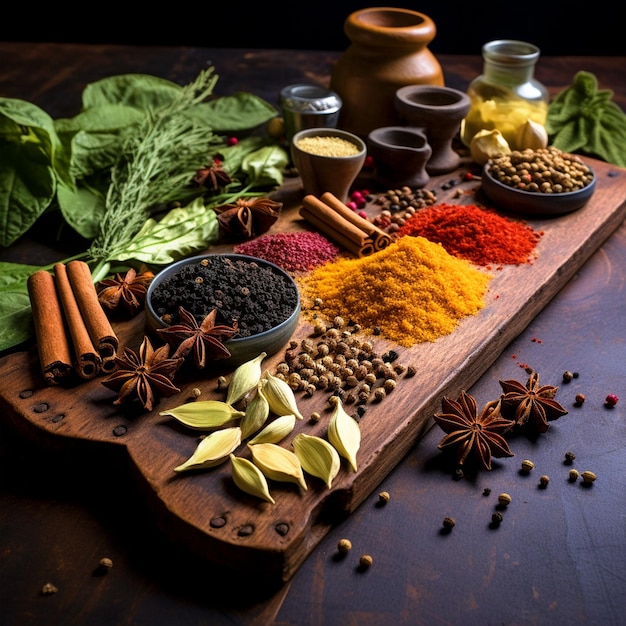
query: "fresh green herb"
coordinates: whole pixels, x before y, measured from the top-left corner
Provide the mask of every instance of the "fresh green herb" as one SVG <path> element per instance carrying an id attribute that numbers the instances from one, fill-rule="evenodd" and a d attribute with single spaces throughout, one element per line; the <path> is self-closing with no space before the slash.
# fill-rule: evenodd
<path id="1" fill-rule="evenodd" d="M 285 149 L 267 136 L 249 136 L 229 147 L 223 132 L 252 131 L 276 116 L 276 109 L 258 97 L 243 93 L 216 98 L 211 95 L 218 77 L 210 67 L 184 88 L 160 78 L 143 75 L 125 75 L 107 78 L 87 86 L 83 93 L 83 110 L 74 118 L 56 121 L 33 104 L 24 101 L 0 98 L 0 221 L 5 225 L 0 246 L 10 246 L 48 209 L 58 208 L 62 220 L 90 242 L 88 249 L 72 258 L 84 258 L 90 265 L 95 283 L 112 271 L 112 263 L 164 265 L 206 248 L 218 239 L 218 222 L 211 208 L 239 197 L 264 194 L 282 184 L 282 171 L 289 161 Z M 0 268 L 0 352 L 27 341 L 32 335 L 26 279 L 34 271 L 48 267 L 3 263 Z M 219 154 L 234 181 L 217 196 L 207 195 L 207 190 L 191 184 L 195 172 Z M 170 201 L 183 205 L 165 212 Z"/>

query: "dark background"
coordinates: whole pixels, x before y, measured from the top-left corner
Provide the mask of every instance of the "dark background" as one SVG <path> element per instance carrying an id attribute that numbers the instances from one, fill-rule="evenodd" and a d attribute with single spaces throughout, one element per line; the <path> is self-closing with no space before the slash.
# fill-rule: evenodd
<path id="1" fill-rule="evenodd" d="M 371 6 L 391 6 L 416 10 L 431 17 L 437 26 L 437 35 L 429 47 L 434 54 L 480 54 L 483 43 L 495 39 L 520 39 L 537 45 L 543 55 L 603 55 L 626 56 L 626 44 L 621 17 L 605 2 L 581 5 L 571 2 L 512 2 L 489 0 L 463 2 L 427 1 L 369 5 L 362 2 L 348 2 L 341 0 L 280 3 L 216 1 L 202 2 L 142 3 L 139 8 L 129 2 L 125 4 L 111 3 L 84 4 L 70 11 L 54 3 L 37 7 L 22 3 L 24 14 L 13 19 L 3 19 L 0 25 L 0 40 L 94 43 L 242 48 L 262 48 L 342 51 L 350 44 L 343 31 L 343 21 L 353 11 Z"/>

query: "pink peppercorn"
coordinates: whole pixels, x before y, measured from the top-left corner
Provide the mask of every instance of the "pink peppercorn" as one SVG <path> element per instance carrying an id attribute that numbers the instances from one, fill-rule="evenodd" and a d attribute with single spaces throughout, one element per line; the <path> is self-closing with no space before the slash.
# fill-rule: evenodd
<path id="1" fill-rule="evenodd" d="M 228 137 L 227 144 L 228 146 L 232 146 L 237 145 L 239 141 L 237 137 L 230 137 L 229 139 Z"/>
<path id="2" fill-rule="evenodd" d="M 359 208 L 358 207 L 355 201 L 350 201 L 345 205 L 349 208 L 354 211 L 355 211 Z"/>
<path id="3" fill-rule="evenodd" d="M 618 402 L 618 396 L 614 394 L 608 394 L 605 400 L 605 405 L 608 407 L 614 407 Z"/>

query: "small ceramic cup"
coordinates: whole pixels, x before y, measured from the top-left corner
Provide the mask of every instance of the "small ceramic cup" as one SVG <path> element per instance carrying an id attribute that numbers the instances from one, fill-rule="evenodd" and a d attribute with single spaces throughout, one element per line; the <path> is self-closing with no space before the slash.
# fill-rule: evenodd
<path id="1" fill-rule="evenodd" d="M 347 202 L 352 185 L 363 167 L 367 153 L 367 147 L 364 141 L 354 134 L 340 129 L 318 128 L 301 130 L 293 136 L 290 147 L 292 160 L 301 178 L 305 196 L 310 194 L 319 197 L 326 192 L 331 193 L 343 202 Z"/>
<path id="2" fill-rule="evenodd" d="M 460 163 L 460 156 L 452 147 L 453 141 L 460 128 L 462 121 L 470 110 L 470 99 L 466 93 L 446 86 L 424 85 L 410 85 L 397 90 L 395 96 L 395 107 L 402 124 L 413 127 L 422 127 L 425 131 L 432 150 L 432 155 L 426 166 L 427 172 L 431 175 L 437 175 L 447 173 L 457 168 Z"/>
<path id="3" fill-rule="evenodd" d="M 430 177 L 426 170 L 426 165 L 433 152 L 422 129 L 397 126 L 380 127 L 370 132 L 367 139 L 368 151 L 374 162 L 376 182 L 386 187 L 393 188 L 406 185 L 415 188 L 423 187 L 429 182 Z"/>

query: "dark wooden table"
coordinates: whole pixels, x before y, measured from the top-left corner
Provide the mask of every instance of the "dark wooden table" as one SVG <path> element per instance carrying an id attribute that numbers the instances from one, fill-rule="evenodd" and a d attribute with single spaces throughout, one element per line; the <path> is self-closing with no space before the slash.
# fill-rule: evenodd
<path id="1" fill-rule="evenodd" d="M 94 458 L 62 458 L 22 438 L 0 419 L 0 623 L 7 626 L 47 625 L 232 624 L 624 624 L 626 619 L 625 569 L 626 555 L 626 347 L 626 226 L 622 225 L 487 371 L 470 392 L 480 403 L 492 399 L 500 379 L 520 378 L 520 362 L 530 363 L 548 381 L 560 384 L 559 397 L 570 413 L 553 424 L 548 437 L 515 439 L 515 458 L 471 480 L 456 480 L 439 466 L 437 446 L 443 432 L 433 427 L 378 487 L 391 495 L 387 506 L 379 507 L 376 491 L 351 517 L 329 533 L 288 584 L 270 594 L 223 576 L 162 538 L 138 501 L 128 467 L 101 464 Z M 107 75 L 131 72 L 151 73 L 185 84 L 211 61 L 220 76 L 217 92 L 250 91 L 275 104 L 280 87 L 301 81 L 327 84 L 337 52 L 318 52 L 52 44 L 0 43 L 0 95 L 33 101 L 55 117 L 74 115 L 84 85 Z M 535 74 L 554 94 L 568 85 L 578 70 L 594 72 L 601 87 L 613 89 L 615 101 L 626 110 L 626 57 L 543 57 Z M 0 251 L 0 259 L 43 264 L 63 257 L 71 242 L 50 240 L 35 231 L 10 249 Z M 440 56 L 448 86 L 463 89 L 482 68 L 481 57 Z M 566 450 L 576 453 L 574 468 L 594 471 L 599 477 L 590 489 L 567 481 Z M 507 492 L 514 498 L 498 528 L 489 527 L 498 493 Z M 336 545 L 340 538 L 349 538 L 354 548 L 345 559 L 336 559 Z M 521 459 L 533 459 L 537 469 L 527 477 L 519 474 Z M 366 552 L 375 559 L 367 572 L 358 571 L 358 557 Z M 111 558 L 114 566 L 105 577 L 96 571 L 101 557 Z M 446 535 L 440 532 L 444 516 L 456 518 L 454 530 Z M 622 397 L 612 410 L 603 405 L 608 392 Z M 566 369 L 580 373 L 569 385 L 560 382 Z M 45 583 L 54 583 L 59 592 L 45 597 L 40 592 Z M 537 488 L 540 473 L 552 478 L 546 490 Z M 587 401 L 579 408 L 572 406 L 576 393 L 584 393 Z"/>

